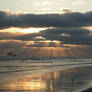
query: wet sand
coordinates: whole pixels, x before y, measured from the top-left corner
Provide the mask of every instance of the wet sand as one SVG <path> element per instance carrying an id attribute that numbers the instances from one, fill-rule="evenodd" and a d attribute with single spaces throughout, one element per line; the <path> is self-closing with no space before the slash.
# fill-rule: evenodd
<path id="1" fill-rule="evenodd" d="M 81 92 L 92 92 L 92 88 L 89 88 L 83 91 Z"/>
<path id="2" fill-rule="evenodd" d="M 92 87 L 92 66 L 83 66 L 79 67 L 75 67 L 63 70 L 62 69 L 58 70 L 48 71 L 47 73 L 47 71 L 40 74 L 41 73 L 37 74 L 31 74 L 27 76 L 18 78 L 19 79 L 9 81 L 9 82 L 0 83 L 0 92 L 92 92 L 90 91 L 83 91 L 85 90 L 91 87 Z"/>

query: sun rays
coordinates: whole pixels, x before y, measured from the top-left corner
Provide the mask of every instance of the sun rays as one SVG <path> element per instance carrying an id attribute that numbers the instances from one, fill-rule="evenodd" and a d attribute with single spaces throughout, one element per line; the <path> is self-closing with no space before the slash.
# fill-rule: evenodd
<path id="1" fill-rule="evenodd" d="M 62 45 L 63 44 L 59 41 L 55 40 L 44 40 L 40 41 L 30 41 L 26 42 L 27 46 L 34 47 L 61 47 Z"/>

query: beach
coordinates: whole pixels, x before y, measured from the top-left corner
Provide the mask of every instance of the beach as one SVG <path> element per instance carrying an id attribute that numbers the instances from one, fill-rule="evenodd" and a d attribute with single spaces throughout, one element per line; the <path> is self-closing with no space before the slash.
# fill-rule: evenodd
<path id="1" fill-rule="evenodd" d="M 87 90 L 87 89 L 92 87 L 92 60 L 90 59 L 62 59 L 60 60 L 45 60 L 43 61 L 39 60 L 35 61 L 31 60 L 24 60 L 17 61 L 19 60 L 5 61 L 0 61 L 0 92 L 86 92 L 83 90 Z M 85 91 L 88 92 L 90 91 Z"/>

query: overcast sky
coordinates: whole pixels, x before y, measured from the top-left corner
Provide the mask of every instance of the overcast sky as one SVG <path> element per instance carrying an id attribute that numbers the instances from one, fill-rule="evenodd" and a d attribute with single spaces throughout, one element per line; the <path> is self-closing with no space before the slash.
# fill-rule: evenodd
<path id="1" fill-rule="evenodd" d="M 0 49 L 7 49 L 7 51 L 11 48 L 21 48 L 34 46 L 53 46 L 62 46 L 62 44 L 82 45 L 92 45 L 92 6 L 92 0 L 0 0 Z M 41 40 L 49 41 L 48 45 L 43 43 L 37 43 L 31 42 L 29 41 L 34 41 L 36 40 L 43 41 Z M 26 34 L 22 32 L 24 32 L 29 32 Z M 53 42 L 50 43 L 50 40 L 51 41 Z M 90 49 L 89 47 L 89 51 L 91 51 Z"/>
<path id="2" fill-rule="evenodd" d="M 0 0 L 0 9 L 3 10 L 8 10 L 12 12 L 25 12 L 38 13 L 42 13 L 55 12 L 59 12 L 63 10 L 61 9 L 68 9 L 72 11 L 76 11 L 81 12 L 91 11 L 92 9 L 92 0 Z"/>

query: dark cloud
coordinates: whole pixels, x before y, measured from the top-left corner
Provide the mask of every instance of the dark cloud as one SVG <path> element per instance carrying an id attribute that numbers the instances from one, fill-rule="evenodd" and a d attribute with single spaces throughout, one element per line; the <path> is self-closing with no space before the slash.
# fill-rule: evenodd
<path id="1" fill-rule="evenodd" d="M 39 37 L 41 35 L 38 33 L 28 33 L 30 34 L 26 34 L 14 37 L 12 39 L 20 40 L 24 41 L 28 41 L 32 40 L 36 37 Z"/>
<path id="2" fill-rule="evenodd" d="M 92 32 L 90 30 L 79 28 L 51 28 L 41 31 L 38 33 L 23 34 L 21 35 L 22 34 L 19 35 L 11 33 L 6 32 L 4 33 L 1 32 L 0 35 L 0 40 L 12 39 L 24 41 L 28 41 L 35 40 L 34 38 L 37 38 L 42 37 L 46 39 L 44 40 L 55 40 L 63 42 L 61 43 L 72 44 L 81 44 L 82 45 L 83 44 L 88 45 L 92 45 Z"/>
<path id="3" fill-rule="evenodd" d="M 0 40 L 0 50 L 3 49 L 18 48 L 25 47 L 26 46 L 26 42 L 19 40 L 12 40 L 14 39 L 10 40 L 9 39 L 7 40 Z"/>
<path id="4" fill-rule="evenodd" d="M 82 13 L 76 12 L 72 12 L 64 14 L 14 14 L 2 11 L 0 11 L 0 28 L 16 27 L 79 27 L 88 26 L 92 26 L 92 12 Z"/>
<path id="5" fill-rule="evenodd" d="M 44 38 L 46 38 L 46 40 L 57 40 L 67 44 L 81 44 L 92 45 L 92 35 L 91 31 L 90 31 L 86 29 L 81 28 L 81 27 L 88 26 L 92 26 L 92 12 L 83 13 L 75 12 L 71 12 L 64 14 L 13 14 L 8 12 L 0 11 L 0 29 L 2 29 L 12 27 L 48 27 L 48 29 L 41 31 L 38 33 L 33 33 L 21 35 L 17 35 L 12 33 L 2 33 L 1 31 L 0 36 L 0 40 L 11 39 L 19 40 L 23 41 L 27 41 L 34 40 L 35 36 L 37 39 L 37 37 L 39 38 L 40 36 Z M 52 28 L 49 27 L 54 27 Z"/>
<path id="6" fill-rule="evenodd" d="M 42 37 L 46 39 L 44 40 L 55 40 L 63 42 L 61 43 L 72 44 L 79 44 L 84 45 L 82 44 L 88 45 L 92 45 L 92 32 L 90 30 L 79 28 L 50 28 L 43 31 L 38 32 L 40 33 L 35 33 L 25 34 L 19 35 L 15 35 L 11 33 L 10 34 L 4 33 L 0 34 L 0 38 L 1 40 L 8 39 L 12 39 L 24 41 L 28 41 L 35 40 L 34 38 L 37 38 Z"/>
<path id="7" fill-rule="evenodd" d="M 0 32 L 0 40 L 14 39 L 13 38 L 15 37 L 24 35 L 22 33 L 18 33 L 8 32 Z"/>
<path id="8" fill-rule="evenodd" d="M 40 34 L 38 33 L 32 33 L 26 34 L 20 33 L 6 32 L 0 32 L 0 40 L 11 40 L 11 39 L 15 40 L 28 41 L 35 39 L 33 38 L 36 37 L 40 36 Z"/>
<path id="9" fill-rule="evenodd" d="M 52 40 L 56 40 L 64 42 L 62 43 L 71 44 L 81 44 L 92 45 L 92 32 L 90 30 L 79 28 L 71 28 L 73 29 L 69 28 L 68 29 L 66 28 L 50 28 L 52 29 L 48 29 L 44 31 L 42 31 L 40 32 L 41 36 L 45 37 L 47 39 Z"/>
<path id="10" fill-rule="evenodd" d="M 66 33 L 64 34 L 69 34 L 73 36 L 80 36 L 78 35 L 82 36 L 86 35 L 90 35 L 91 31 L 86 29 L 80 28 L 50 28 L 43 31 L 40 31 L 40 34 L 46 35 L 50 34 L 51 36 L 51 34 L 55 35 L 53 34 L 57 35 L 61 34 L 59 35 Z"/>

